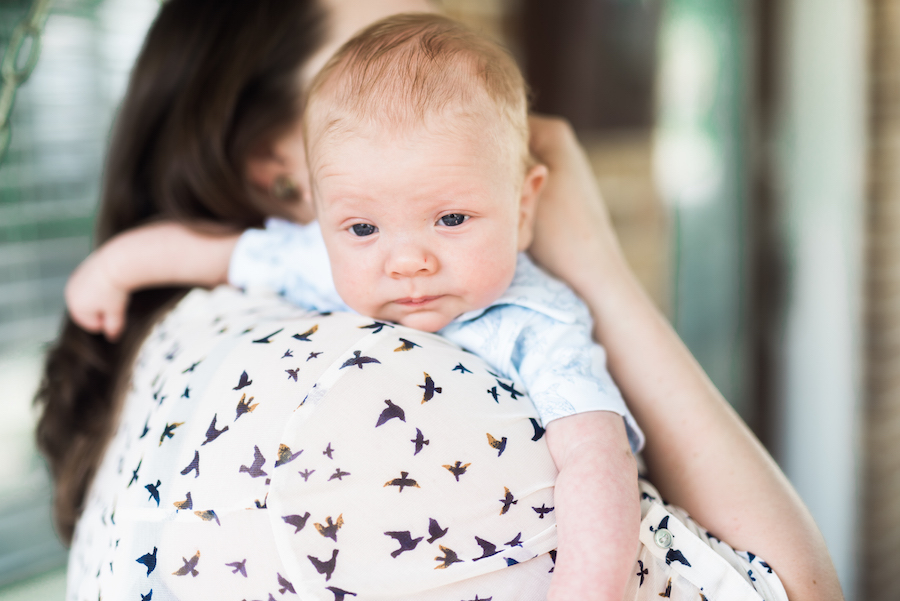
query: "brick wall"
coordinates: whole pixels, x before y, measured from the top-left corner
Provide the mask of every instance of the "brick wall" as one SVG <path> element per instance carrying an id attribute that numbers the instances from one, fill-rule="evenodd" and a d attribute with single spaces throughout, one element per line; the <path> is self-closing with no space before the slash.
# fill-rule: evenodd
<path id="1" fill-rule="evenodd" d="M 893 0 L 870 0 L 869 5 L 870 58 L 870 101 L 869 184 L 867 226 L 866 357 L 866 450 L 861 563 L 859 598 L 871 601 L 894 601 L 900 594 L 900 448 L 900 66 L 900 2 Z"/>

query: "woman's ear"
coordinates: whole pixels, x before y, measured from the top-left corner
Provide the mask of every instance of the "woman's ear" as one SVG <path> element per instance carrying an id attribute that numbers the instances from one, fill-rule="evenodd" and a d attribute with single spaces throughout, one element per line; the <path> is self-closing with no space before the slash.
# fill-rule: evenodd
<path id="1" fill-rule="evenodd" d="M 247 158 L 246 175 L 250 183 L 262 190 L 271 191 L 279 179 L 289 175 L 289 171 L 283 160 L 279 159 L 270 144 L 261 145 L 253 150 Z"/>
<path id="2" fill-rule="evenodd" d="M 248 154 L 246 168 L 246 176 L 250 183 L 267 193 L 277 202 L 281 203 L 291 219 L 301 223 L 307 223 L 315 218 L 309 191 L 309 175 L 301 130 L 299 125 L 279 140 L 262 142 Z"/>
<path id="3" fill-rule="evenodd" d="M 527 170 L 520 197 L 519 212 L 518 251 L 523 251 L 529 247 L 533 238 L 534 219 L 539 197 L 548 177 L 548 168 L 542 164 L 537 164 Z"/>

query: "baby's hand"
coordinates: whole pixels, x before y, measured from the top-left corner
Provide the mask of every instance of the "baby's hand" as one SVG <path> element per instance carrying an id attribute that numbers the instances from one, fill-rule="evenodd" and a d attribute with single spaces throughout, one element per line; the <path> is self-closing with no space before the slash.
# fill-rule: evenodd
<path id="1" fill-rule="evenodd" d="M 103 333 L 112 343 L 118 339 L 124 326 L 125 314 L 129 299 L 129 291 L 117 283 L 111 274 L 102 249 L 94 252 L 78 266 L 68 280 L 65 290 L 65 298 L 69 314 L 73 321 L 86 331 L 93 333 Z"/>

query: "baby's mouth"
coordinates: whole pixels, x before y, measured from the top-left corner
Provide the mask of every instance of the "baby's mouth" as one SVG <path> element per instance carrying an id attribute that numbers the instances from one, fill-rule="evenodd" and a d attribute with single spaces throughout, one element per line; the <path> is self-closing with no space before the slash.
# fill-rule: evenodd
<path id="1" fill-rule="evenodd" d="M 401 305 L 413 307 L 423 306 L 441 297 L 441 295 L 437 295 L 435 296 L 409 297 L 395 300 L 394 303 Z"/>

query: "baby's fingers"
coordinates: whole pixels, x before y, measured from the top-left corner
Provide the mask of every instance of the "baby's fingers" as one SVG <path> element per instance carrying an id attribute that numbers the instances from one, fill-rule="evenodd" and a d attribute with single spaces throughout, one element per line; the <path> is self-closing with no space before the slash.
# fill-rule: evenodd
<path id="1" fill-rule="evenodd" d="M 124 326 L 124 314 L 120 312 L 108 312 L 103 317 L 103 325 L 102 330 L 107 339 L 111 342 L 116 342 L 121 334 Z"/>

